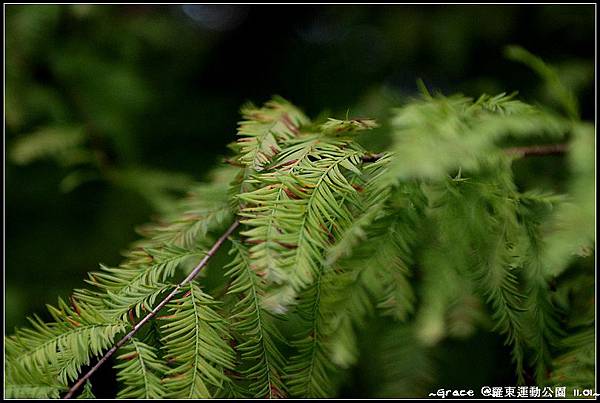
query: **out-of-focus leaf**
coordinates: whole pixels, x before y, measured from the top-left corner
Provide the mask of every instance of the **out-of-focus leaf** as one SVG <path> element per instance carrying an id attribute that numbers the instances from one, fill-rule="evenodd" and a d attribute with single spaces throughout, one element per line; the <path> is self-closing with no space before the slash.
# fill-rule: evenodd
<path id="1" fill-rule="evenodd" d="M 86 162 L 92 160 L 92 154 L 83 148 L 86 137 L 82 128 L 78 126 L 50 126 L 39 129 L 33 133 L 21 136 L 14 142 L 9 153 L 11 161 L 19 165 L 25 165 L 40 159 L 48 158 L 56 160 L 59 163 L 66 165 L 82 162 Z"/>

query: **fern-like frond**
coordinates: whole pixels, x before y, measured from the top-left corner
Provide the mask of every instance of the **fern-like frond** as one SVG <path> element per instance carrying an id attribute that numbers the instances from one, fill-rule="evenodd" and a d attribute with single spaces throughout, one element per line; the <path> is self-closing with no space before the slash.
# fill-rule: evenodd
<path id="1" fill-rule="evenodd" d="M 169 369 L 166 365 L 158 356 L 158 352 L 156 348 L 141 341 L 133 338 L 128 345 L 121 349 L 121 354 L 117 358 L 121 362 L 113 367 L 118 370 L 117 375 L 117 380 L 123 383 L 124 387 L 118 391 L 118 398 L 141 399 L 159 399 L 165 396 L 164 387 L 162 383 L 161 376 Z"/>
<path id="2" fill-rule="evenodd" d="M 288 366 L 287 377 L 291 396 L 301 397 L 322 397 L 331 395 L 336 387 L 336 378 L 340 371 L 355 362 L 357 357 L 355 328 L 361 325 L 365 317 L 373 313 L 374 304 L 361 276 L 370 263 L 364 261 L 360 270 L 353 266 L 347 267 L 333 265 L 340 257 L 350 255 L 349 251 L 365 234 L 368 224 L 383 214 L 382 208 L 390 193 L 379 184 L 378 179 L 385 169 L 387 161 L 384 155 L 377 163 L 362 166 L 362 170 L 349 170 L 347 182 L 355 191 L 342 193 L 338 203 L 346 208 L 346 213 L 350 216 L 356 214 L 356 219 L 343 220 L 341 225 L 335 226 L 336 219 L 320 225 L 330 229 L 331 238 L 340 240 L 329 249 L 327 262 L 323 259 L 318 260 L 319 264 L 318 281 L 299 294 L 297 311 L 306 324 L 306 329 L 293 340 L 292 344 L 297 350 Z"/>
<path id="3" fill-rule="evenodd" d="M 543 197 L 536 193 L 529 193 L 519 199 L 520 201 L 518 211 L 523 230 L 523 239 L 519 243 L 520 249 L 517 253 L 520 257 L 526 285 L 525 293 L 528 297 L 526 301 L 527 315 L 529 319 L 525 323 L 529 334 L 528 341 L 533 348 L 534 353 L 533 360 L 537 382 L 541 384 L 545 381 L 552 359 L 552 348 L 558 344 L 560 339 L 564 335 L 558 316 L 559 311 L 552 299 L 549 284 L 551 280 L 544 266 L 544 250 L 547 246 L 542 233 L 542 222 L 547 220 L 555 205 L 561 202 L 562 198 L 552 195 L 547 195 Z"/>
<path id="4" fill-rule="evenodd" d="M 409 265 L 407 246 L 412 243 L 410 235 L 415 229 L 415 223 L 409 220 L 405 223 L 408 227 L 402 228 L 398 220 L 394 221 L 385 205 L 392 191 L 379 182 L 386 169 L 388 159 L 384 154 L 376 163 L 362 165 L 362 171 L 349 179 L 351 186 L 359 192 L 341 200 L 350 204 L 349 211 L 356 216 L 349 225 L 342 227 L 335 238 L 340 240 L 329 249 L 327 261 L 316 290 L 300 294 L 299 312 L 308 325 L 307 334 L 301 335 L 293 342 L 298 351 L 289 366 L 291 391 L 298 396 L 320 396 L 328 389 L 330 394 L 335 388 L 335 380 L 342 370 L 356 362 L 357 357 L 356 332 L 375 311 L 376 304 L 403 317 L 411 309 L 415 298 L 405 276 Z M 414 208 L 407 205 L 407 209 L 401 215 Z M 368 240 L 365 246 L 358 243 Z M 317 294 L 318 300 L 311 300 Z M 405 218 L 414 214 L 409 212 Z M 389 220 L 395 222 L 391 226 Z"/>
<path id="5" fill-rule="evenodd" d="M 281 151 L 280 142 L 293 138 L 298 132 L 300 126 L 309 122 L 301 111 L 282 98 L 277 97 L 266 103 L 263 108 L 257 108 L 251 104 L 243 107 L 241 112 L 244 120 L 239 123 L 238 133 L 241 137 L 238 141 L 239 154 L 238 161 L 256 171 L 261 171 L 265 164 L 269 163 L 276 154 Z"/>
<path id="6" fill-rule="evenodd" d="M 361 242 L 367 241 L 367 230 L 372 223 L 379 218 L 386 215 L 385 205 L 391 193 L 391 188 L 384 182 L 382 182 L 391 158 L 390 154 L 385 154 L 380 156 L 376 162 L 363 164 L 361 174 L 350 178 L 351 185 L 360 193 L 350 200 L 356 205 L 351 206 L 351 210 L 354 217 L 350 225 L 342 230 L 336 240 L 335 244 L 328 248 L 326 262 L 329 266 L 334 263 L 339 259 L 351 255 L 354 248 Z"/>
<path id="7" fill-rule="evenodd" d="M 282 379 L 285 359 L 279 349 L 278 345 L 283 338 L 276 326 L 272 315 L 262 307 L 261 301 L 264 293 L 264 286 L 261 279 L 250 267 L 251 263 L 249 259 L 247 248 L 241 243 L 234 241 L 231 252 L 233 259 L 229 265 L 226 275 L 231 277 L 232 281 L 228 293 L 239 297 L 231 316 L 230 320 L 237 335 L 237 343 L 235 350 L 241 353 L 241 366 L 240 372 L 248 383 L 241 383 L 240 388 L 246 391 L 245 395 L 256 398 L 264 398 L 285 397 L 285 390 Z"/>
<path id="8" fill-rule="evenodd" d="M 390 323 L 386 321 L 383 325 L 376 326 L 366 334 L 361 359 L 358 366 L 360 376 L 356 381 L 361 383 L 368 396 L 380 399 L 409 398 L 418 398 L 423 397 L 433 390 L 439 370 L 431 350 L 422 344 L 415 332 L 414 326 L 397 323 Z"/>
<path id="9" fill-rule="evenodd" d="M 363 152 L 359 147 L 344 139 L 328 138 L 317 135 L 308 135 L 291 142 L 289 148 L 282 152 L 274 163 L 280 169 L 262 173 L 254 180 L 265 185 L 255 190 L 238 196 L 247 204 L 241 212 L 242 223 L 251 228 L 242 232 L 252 246 L 250 250 L 254 270 L 272 283 L 285 285 L 281 289 L 292 292 L 276 292 L 264 300 L 274 312 L 282 312 L 290 304 L 295 292 L 311 284 L 318 273 L 324 250 L 332 240 L 333 234 L 352 222 L 348 204 L 343 202 L 349 195 L 358 192 L 349 183 L 345 172 L 360 173 L 361 156 Z"/>
<path id="10" fill-rule="evenodd" d="M 506 336 L 506 344 L 511 345 L 513 359 L 515 363 L 518 378 L 520 383 L 524 382 L 523 376 L 524 366 L 524 350 L 526 343 L 525 336 L 526 332 L 523 328 L 522 313 L 527 309 L 523 306 L 525 297 L 520 291 L 516 272 L 517 268 L 511 264 L 510 255 L 510 250 L 507 245 L 506 231 L 501 229 L 499 233 L 495 235 L 496 239 L 490 244 L 486 254 L 480 260 L 478 269 L 480 274 L 479 280 L 484 287 L 484 293 L 493 310 L 493 318 L 496 324 L 494 329 Z"/>
<path id="11" fill-rule="evenodd" d="M 519 46 L 508 46 L 505 50 L 506 55 L 509 59 L 520 62 L 526 65 L 538 74 L 543 79 L 551 94 L 561 105 L 570 118 L 577 119 L 579 116 L 579 107 L 576 95 L 567 87 L 562 83 L 556 70 L 549 66 L 540 58 L 532 54 L 525 49 Z"/>
<path id="12" fill-rule="evenodd" d="M 83 389 L 77 398 L 78 399 L 96 399 L 92 389 L 92 385 L 90 381 L 89 380 L 84 384 Z"/>
<path id="13" fill-rule="evenodd" d="M 211 232 L 218 230 L 231 220 L 232 214 L 228 199 L 228 180 L 233 177 L 234 170 L 228 168 L 219 170 L 216 174 L 221 176 L 214 183 L 197 185 L 189 195 L 178 203 L 170 213 L 154 224 L 143 227 L 140 232 L 145 238 L 133 244 L 130 250 L 125 253 L 125 260 L 117 267 L 108 267 L 101 265 L 101 271 L 89 273 L 86 282 L 95 288 L 89 289 L 79 289 L 74 292 L 74 299 L 93 306 L 99 311 L 105 312 L 108 318 L 127 316 L 131 310 L 138 318 L 144 310 L 149 311 L 156 298 L 170 287 L 169 283 L 176 273 L 176 269 L 190 263 L 194 258 L 204 254 L 203 250 L 213 239 Z"/>
<path id="14" fill-rule="evenodd" d="M 15 347 L 10 338 L 6 340 L 6 353 L 8 357 L 5 362 L 5 382 L 4 387 L 5 397 L 11 399 L 38 399 L 59 398 L 61 393 L 68 389 L 67 385 L 59 380 L 56 376 L 40 367 L 25 367 L 16 354 L 10 350 Z"/>
<path id="15" fill-rule="evenodd" d="M 440 95 L 411 103 L 397 111 L 392 121 L 394 136 L 393 152 L 395 157 L 390 169 L 390 180 L 423 179 L 441 179 L 460 168 L 464 170 L 479 170 L 481 161 L 486 160 L 492 154 L 502 152 L 498 144 L 500 140 L 511 137 L 520 138 L 530 138 L 561 139 L 571 127 L 569 122 L 500 93 L 496 97 L 482 96 L 477 101 L 461 96 L 445 97 Z"/>
<path id="16" fill-rule="evenodd" d="M 235 168 L 226 166 L 218 169 L 211 173 L 208 183 L 197 184 L 189 191 L 188 195 L 177 203 L 169 213 L 158 219 L 156 223 L 143 226 L 137 230 L 145 238 L 132 246 L 137 247 L 159 247 L 166 244 L 186 248 L 192 248 L 199 245 L 207 245 L 210 240 L 205 239 L 210 232 L 220 230 L 227 225 L 233 215 L 229 200 L 229 183 L 234 179 L 237 172 Z"/>
<path id="17" fill-rule="evenodd" d="M 211 231 L 217 230 L 232 217 L 227 195 L 227 181 L 198 186 L 192 194 L 177 205 L 165 220 L 141 230 L 147 238 L 135 244 L 126 255 L 125 261 L 117 267 L 102 267 L 101 271 L 90 274 L 89 283 L 96 288 L 75 291 L 74 297 L 70 299 L 71 307 L 60 300 L 58 309 L 50 308 L 55 322 L 46 324 L 36 317 L 32 322 L 32 328 L 19 330 L 14 337 L 13 350 L 27 370 L 40 367 L 63 383 L 77 378 L 80 368 L 90 363 L 90 359 L 112 345 L 115 336 L 125 330 L 128 325 L 127 320 L 151 310 L 153 304 L 170 286 L 168 280 L 174 276 L 176 268 L 185 264 L 195 256 L 203 255 L 202 247 L 211 241 Z M 232 177 L 233 170 L 229 168 L 220 171 L 225 178 Z"/>
<path id="18" fill-rule="evenodd" d="M 324 134 L 329 135 L 345 135 L 354 133 L 366 130 L 370 130 L 379 127 L 379 126 L 374 119 L 360 119 L 342 120 L 330 118 L 325 123 L 321 125 L 321 130 Z"/>
<path id="19" fill-rule="evenodd" d="M 595 356 L 596 340 L 594 328 L 590 325 L 581 329 L 576 333 L 563 339 L 559 346 L 563 348 L 563 353 L 553 361 L 553 369 L 547 382 L 546 383 L 580 389 L 593 389 L 596 380 L 595 369 Z"/>
<path id="20" fill-rule="evenodd" d="M 5 398 L 10 399 L 58 399 L 60 396 L 61 389 L 55 387 L 36 384 L 6 384 L 4 390 Z"/>
<path id="21" fill-rule="evenodd" d="M 389 315 L 401 321 L 405 321 L 414 310 L 416 299 L 410 280 L 413 275 L 419 239 L 419 229 L 423 226 L 424 211 L 427 201 L 418 184 L 412 183 L 406 183 L 396 188 L 392 194 L 389 203 L 393 208 L 387 206 L 387 214 L 374 223 L 372 228 L 375 241 L 372 246 L 373 251 L 371 267 L 365 274 L 368 279 L 366 284 L 370 284 L 371 293 L 377 297 L 377 306 L 385 315 Z"/>
<path id="22" fill-rule="evenodd" d="M 65 165 L 93 160 L 93 155 L 83 147 L 86 137 L 83 128 L 70 126 L 54 126 L 39 129 L 33 133 L 21 136 L 11 147 L 9 155 L 10 159 L 15 163 L 24 165 L 43 158 L 53 158 L 58 162 Z"/>
<path id="23" fill-rule="evenodd" d="M 448 254 L 448 247 L 443 243 L 439 244 L 435 239 L 431 245 L 420 257 L 422 277 L 419 306 L 416 312 L 415 325 L 415 335 L 423 345 L 434 346 L 450 333 L 449 314 L 450 308 L 459 301 L 460 296 L 469 289 L 468 285 L 453 266 L 447 262 L 453 257 Z M 454 247 L 460 248 L 460 244 Z"/>
<path id="24" fill-rule="evenodd" d="M 357 270 L 359 264 L 346 266 L 336 265 L 334 269 L 326 271 L 323 276 L 321 287 L 321 297 L 318 318 L 321 336 L 317 343 L 322 344 L 326 354 L 326 359 L 330 360 L 335 366 L 328 366 L 329 382 L 333 383 L 332 375 L 341 370 L 348 368 L 356 362 L 359 354 L 357 343 L 357 331 L 365 325 L 367 319 L 375 314 L 375 298 L 370 292 L 370 288 L 364 283 L 369 281 L 365 277 L 366 270 Z M 366 261 L 358 261 L 365 265 Z"/>
<path id="25" fill-rule="evenodd" d="M 332 280 L 336 285 L 331 292 L 325 293 L 336 295 L 340 303 L 332 311 L 332 315 L 340 318 L 328 321 L 352 322 L 353 326 L 361 326 L 365 318 L 371 315 L 377 310 L 383 315 L 388 315 L 400 321 L 406 320 L 414 310 L 415 296 L 413 288 L 409 281 L 413 268 L 412 249 L 415 245 L 418 214 L 413 206 L 406 205 L 403 209 L 393 212 L 387 207 L 378 207 L 380 218 L 372 222 L 366 230 L 364 242 L 354 246 L 351 253 L 333 266 L 338 277 Z M 330 343 L 337 346 L 338 355 L 346 355 L 346 360 L 333 359 L 339 364 L 347 366 L 356 360 L 356 354 L 351 352 L 356 348 L 350 344 L 352 328 L 346 323 L 347 335 L 340 331 L 331 331 Z M 335 340 L 340 336 L 347 341 Z"/>
<path id="26" fill-rule="evenodd" d="M 324 319 L 321 309 L 321 273 L 319 273 L 312 285 L 303 290 L 299 297 L 300 301 L 296 308 L 301 317 L 308 325 L 308 332 L 303 336 L 292 341 L 291 345 L 296 349 L 296 353 L 292 355 L 286 369 L 286 383 L 291 396 L 301 398 L 322 398 L 332 395 L 333 387 L 329 372 L 335 369 L 335 365 L 331 361 L 323 343 L 324 337 L 323 331 Z"/>
<path id="27" fill-rule="evenodd" d="M 16 334 L 6 341 L 10 344 L 11 360 L 18 360 L 25 370 L 33 370 L 37 368 L 41 368 L 50 373 L 55 374 L 62 383 L 66 383 L 77 378 L 79 369 L 84 365 L 89 365 L 90 359 L 110 347 L 118 334 L 126 330 L 127 324 L 119 320 L 109 321 L 95 311 L 82 304 L 71 307 L 60 299 L 57 307 L 48 307 L 55 322 L 45 323 L 37 317 L 30 319 L 32 328 L 17 329 Z"/>
<path id="28" fill-rule="evenodd" d="M 524 327 L 524 311 L 526 311 L 526 299 L 519 281 L 520 269 L 515 246 L 519 241 L 519 227 L 516 214 L 515 189 L 506 161 L 498 160 L 479 173 L 478 178 L 456 178 L 449 180 L 443 186 L 432 186 L 428 194 L 431 207 L 429 214 L 437 228 L 437 240 L 441 245 L 445 255 L 438 256 L 449 263 L 444 264 L 438 259 L 442 267 L 448 267 L 467 280 L 475 282 L 473 289 L 485 299 L 491 309 L 496 331 L 505 336 L 506 343 L 510 345 L 520 382 L 523 382 L 524 361 L 527 333 Z"/>
<path id="29" fill-rule="evenodd" d="M 596 143 L 595 129 L 593 125 L 578 123 L 574 127 L 568 150 L 567 161 L 569 165 L 569 173 L 573 179 L 569 186 L 567 199 L 557 207 L 552 219 L 548 224 L 546 240 L 548 246 L 544 252 L 545 269 L 548 275 L 557 276 L 564 272 L 578 256 L 587 256 L 592 255 L 595 247 L 595 226 L 596 218 L 595 214 L 596 198 L 595 194 L 596 180 L 596 161 L 595 157 Z"/>
<path id="30" fill-rule="evenodd" d="M 517 253 L 515 246 L 518 242 L 518 228 L 514 203 L 514 186 L 508 173 L 501 167 L 500 174 L 489 183 L 482 182 L 481 186 L 476 186 L 476 196 L 479 200 L 471 209 L 479 209 L 481 222 L 476 224 L 479 229 L 487 232 L 487 237 L 476 241 L 474 275 L 480 285 L 479 289 L 486 298 L 492 309 L 492 317 L 495 322 L 495 330 L 506 336 L 506 343 L 511 345 L 513 359 L 515 363 L 518 381 L 523 383 L 524 363 L 524 351 L 527 334 L 524 328 L 524 317 L 523 312 L 527 310 L 526 299 L 519 281 L 519 266 L 514 257 Z M 483 233 L 476 231 L 472 235 L 482 237 Z M 470 187 L 468 181 L 465 186 Z"/>
<path id="31" fill-rule="evenodd" d="M 94 293 L 95 298 L 102 299 L 106 307 L 105 311 L 108 317 L 125 317 L 131 309 L 139 317 L 143 310 L 150 311 L 152 305 L 158 296 L 172 287 L 164 282 L 174 276 L 176 268 L 192 257 L 202 256 L 204 251 L 197 249 L 188 249 L 166 245 L 159 249 L 133 250 L 127 255 L 128 259 L 118 267 L 109 268 L 101 265 L 102 271 L 90 273 L 88 283 L 94 285 L 99 291 L 87 291 L 86 297 Z M 75 293 L 76 297 L 80 296 L 85 300 L 82 293 Z"/>
<path id="32" fill-rule="evenodd" d="M 179 298 L 168 305 L 170 314 L 161 318 L 165 321 L 161 327 L 164 335 L 162 339 L 165 351 L 165 359 L 174 364 L 166 373 L 163 380 L 167 396 L 171 398 L 207 398 L 213 396 L 215 388 L 221 388 L 225 382 L 231 382 L 224 373 L 224 369 L 231 369 L 233 365 L 234 354 L 228 343 L 228 336 L 225 330 L 224 319 L 214 311 L 215 301 L 196 285 L 192 283 L 185 287 L 187 291 Z"/>

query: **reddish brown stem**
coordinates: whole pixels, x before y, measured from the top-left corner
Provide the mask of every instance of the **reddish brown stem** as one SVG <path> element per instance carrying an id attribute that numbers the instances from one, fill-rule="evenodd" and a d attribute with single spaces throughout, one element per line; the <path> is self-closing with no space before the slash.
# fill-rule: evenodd
<path id="1" fill-rule="evenodd" d="M 121 347 L 137 333 L 145 323 L 146 323 L 153 317 L 177 294 L 184 285 L 193 280 L 216 252 L 240 224 L 237 219 L 215 243 L 199 263 L 186 278 L 182 281 L 149 313 L 138 323 L 133 328 L 133 329 L 117 342 L 112 348 L 108 350 L 98 362 L 70 388 L 64 399 L 72 398 L 74 394 L 101 366 Z"/>
<path id="2" fill-rule="evenodd" d="M 568 148 L 568 144 L 550 144 L 546 145 L 537 145 L 518 147 L 514 147 L 505 149 L 505 152 L 510 155 L 516 155 L 520 157 L 531 156 L 558 155 L 564 154 Z"/>
<path id="3" fill-rule="evenodd" d="M 563 143 L 559 144 L 536 145 L 519 147 L 505 148 L 504 153 L 511 155 L 515 155 L 519 157 L 533 156 L 560 155 L 566 153 L 569 145 Z M 378 161 L 384 154 L 382 153 L 375 154 L 367 153 L 361 157 L 362 161 L 366 163 Z"/>

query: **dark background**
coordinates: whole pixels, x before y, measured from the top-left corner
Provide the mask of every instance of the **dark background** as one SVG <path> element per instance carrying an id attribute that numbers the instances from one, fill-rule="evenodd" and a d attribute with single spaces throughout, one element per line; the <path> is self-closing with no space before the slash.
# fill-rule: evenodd
<path id="1" fill-rule="evenodd" d="M 234 140 L 239 107 L 248 100 L 260 104 L 276 93 L 299 105 L 313 118 L 326 109 L 330 116 L 369 115 L 385 121 L 388 109 L 417 92 L 416 80 L 421 77 L 428 87 L 449 94 L 459 91 L 471 96 L 517 90 L 526 101 L 547 99 L 538 77 L 527 68 L 504 57 L 505 45 L 519 44 L 552 64 L 565 82 L 578 93 L 584 119 L 594 120 L 595 6 L 449 6 L 192 6 L 6 5 L 6 25 L 5 202 L 6 222 L 5 321 L 7 333 L 26 323 L 25 316 L 34 313 L 44 316 L 44 305 L 82 285 L 85 273 L 97 267 L 98 262 L 113 265 L 120 261 L 120 251 L 136 238 L 134 227 L 149 220 L 159 209 L 139 183 L 173 196 L 164 180 L 136 175 L 133 181 L 115 181 L 101 175 L 105 166 L 115 171 L 140 168 L 182 173 L 186 179 L 202 180 L 213 166 L 227 154 L 226 144 Z M 15 162 L 9 153 L 18 140 L 43 128 L 60 128 L 66 125 L 81 127 L 86 137 L 83 147 L 102 157 L 88 164 L 64 165 L 59 158 L 42 158 L 22 165 Z M 59 184 L 74 168 L 100 173 L 97 179 L 84 182 L 66 192 Z M 469 346 L 454 346 L 455 358 L 440 357 L 452 375 L 456 357 Z M 491 361 L 480 373 L 491 374 L 511 364 Z M 502 348 L 496 338 L 479 349 Z"/>

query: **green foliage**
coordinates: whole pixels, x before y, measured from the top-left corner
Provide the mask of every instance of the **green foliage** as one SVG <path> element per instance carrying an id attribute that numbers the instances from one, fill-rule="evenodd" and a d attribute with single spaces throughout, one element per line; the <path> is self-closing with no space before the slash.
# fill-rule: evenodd
<path id="1" fill-rule="evenodd" d="M 62 392 L 64 392 L 69 388 L 66 384 L 60 381 L 56 375 L 48 372 L 42 372 L 38 367 L 25 367 L 22 363 L 17 360 L 7 361 L 6 365 L 10 366 L 10 371 L 7 371 L 6 384 L 4 389 L 6 398 L 36 398 L 40 399 L 45 398 L 59 398 Z M 9 353 L 11 344 L 9 340 L 6 346 L 6 351 Z"/>
<path id="2" fill-rule="evenodd" d="M 231 382 L 224 374 L 224 369 L 232 369 L 233 353 L 231 347 L 227 344 L 225 330 L 225 322 L 214 309 L 215 302 L 197 286 L 192 284 L 182 297 L 170 304 L 169 309 L 170 314 L 161 318 L 164 322 L 161 327 L 164 334 L 162 340 L 166 352 L 165 359 L 174 363 L 174 366 L 165 372 L 164 384 L 167 392 L 167 397 L 176 398 L 209 397 L 214 394 L 213 387 L 222 388 L 224 383 Z"/>
<path id="3" fill-rule="evenodd" d="M 389 172 L 394 178 L 404 180 L 412 178 L 427 179 L 440 179 L 460 168 L 464 171 L 476 170 L 491 154 L 503 152 L 498 143 L 506 138 L 531 139 L 561 140 L 569 129 L 569 122 L 558 116 L 514 99 L 516 94 L 508 95 L 503 93 L 493 97 L 484 95 L 475 100 L 462 96 L 447 97 L 438 95 L 413 102 L 398 110 L 393 118 L 394 144 L 392 148 L 397 156 Z"/>
<path id="4" fill-rule="evenodd" d="M 84 162 L 93 157 L 80 148 L 85 140 L 85 138 L 82 128 L 76 127 L 52 127 L 41 129 L 31 134 L 22 136 L 12 147 L 10 158 L 17 164 L 28 164 L 38 159 L 45 158 L 54 158 L 57 162 L 69 165 L 79 162 Z"/>
<path id="5" fill-rule="evenodd" d="M 554 370 L 548 382 L 557 384 L 566 385 L 574 388 L 585 389 L 589 389 L 594 387 L 595 353 L 595 338 L 594 329 L 591 327 L 565 338 L 561 344 L 564 353 L 556 358 L 554 364 Z"/>
<path id="6" fill-rule="evenodd" d="M 518 46 L 508 46 L 505 51 L 508 58 L 512 60 L 518 61 L 526 65 L 538 74 L 544 80 L 547 87 L 553 98 L 557 100 L 568 116 L 575 119 L 579 117 L 579 108 L 577 99 L 574 93 L 565 86 L 561 80 L 556 70 L 546 64 L 543 60 L 527 51 L 526 49 Z"/>
<path id="7" fill-rule="evenodd" d="M 275 323 L 276 319 L 272 314 L 261 306 L 261 301 L 264 296 L 264 287 L 259 276 L 250 266 L 249 253 L 247 249 L 241 242 L 233 241 L 231 253 L 234 257 L 226 274 L 231 278 L 231 283 L 228 293 L 239 298 L 232 311 L 231 320 L 235 336 L 239 340 L 235 350 L 239 352 L 240 373 L 249 381 L 239 387 L 247 391 L 249 396 L 256 397 L 277 397 L 284 396 L 284 386 L 282 378 L 285 360 L 278 345 L 283 339 Z"/>
<path id="8" fill-rule="evenodd" d="M 162 220 L 139 230 L 145 238 L 133 245 L 122 264 L 89 274 L 88 289 L 76 290 L 70 305 L 62 301 L 50 311 L 54 321 L 47 324 L 35 318 L 30 329 L 20 329 L 7 339 L 7 394 L 16 397 L 59 397 L 93 357 L 98 356 L 158 304 L 162 297 L 201 259 L 223 229 L 237 217 L 242 227 L 228 239 L 229 257 L 218 259 L 193 280 L 152 320 L 148 337 L 135 336 L 118 354 L 116 366 L 121 398 L 264 397 L 332 397 L 341 390 L 350 370 L 373 357 L 372 371 L 380 387 L 372 394 L 383 397 L 423 396 L 434 383 L 435 365 L 429 351 L 445 339 L 475 337 L 477 331 L 494 331 L 509 347 L 518 384 L 534 373 L 537 384 L 592 385 L 593 365 L 588 353 L 594 348 L 589 290 L 590 268 L 577 257 L 593 253 L 593 158 L 591 152 L 595 140 L 590 126 L 503 95 L 472 98 L 428 94 L 395 110 L 392 120 L 390 152 L 372 154 L 358 143 L 355 135 L 378 126 L 372 119 L 334 119 L 313 123 L 289 102 L 276 97 L 261 108 L 244 106 L 230 167 L 218 170 L 210 183 L 195 186 L 189 197 L 167 208 Z M 506 152 L 511 146 L 541 142 L 568 142 L 567 155 L 571 178 L 565 196 L 546 189 L 521 189 L 514 180 L 514 163 L 525 154 Z M 369 329 L 383 317 L 388 325 L 380 334 L 369 336 Z M 366 348 L 360 340 L 366 335 L 379 340 Z M 563 326 L 578 310 L 580 319 Z"/>
<path id="9" fill-rule="evenodd" d="M 247 166 L 254 171 L 261 171 L 266 163 L 271 162 L 272 158 L 281 151 L 279 144 L 284 140 L 291 139 L 297 131 L 300 124 L 306 124 L 306 119 L 302 113 L 284 100 L 278 98 L 266 104 L 264 108 L 257 109 L 252 103 L 242 108 L 241 113 L 245 120 L 240 123 L 238 133 L 242 138 L 238 140 L 239 150 L 239 162 Z"/>
<path id="10" fill-rule="evenodd" d="M 414 327 L 397 321 L 396 323 L 376 326 L 369 333 L 369 344 L 363 347 L 364 353 L 364 372 L 361 377 L 366 384 L 371 384 L 370 395 L 374 398 L 396 398 L 400 396 L 410 398 L 416 398 L 425 396 L 432 391 L 438 370 L 430 348 L 418 341 Z"/>
<path id="11" fill-rule="evenodd" d="M 548 245 L 546 257 L 547 261 L 546 268 L 547 274 L 557 276 L 567 269 L 576 256 L 588 256 L 593 253 L 595 240 L 595 191 L 595 131 L 592 125 L 579 123 L 574 125 L 572 138 L 570 142 L 570 152 L 568 156 L 570 173 L 573 179 L 569 184 L 569 190 L 568 199 L 559 205 L 556 212 L 548 224 Z"/>
<path id="12" fill-rule="evenodd" d="M 118 398 L 145 399 L 150 399 L 161 398 L 165 396 L 164 386 L 161 381 L 161 375 L 165 373 L 168 368 L 158 356 L 158 353 L 156 348 L 139 340 L 132 339 L 129 345 L 122 348 L 122 354 L 116 358 L 121 362 L 114 367 L 118 370 L 117 380 L 122 381 L 125 387 L 119 391 Z"/>
<path id="13" fill-rule="evenodd" d="M 80 394 L 77 398 L 78 399 L 96 399 L 95 395 L 93 394 L 91 382 L 87 381 L 83 387 L 83 388 Z"/>
<path id="14" fill-rule="evenodd" d="M 126 327 L 126 323 L 120 320 L 108 321 L 97 311 L 83 304 L 73 303 L 72 307 L 67 305 L 63 300 L 59 300 L 58 307 L 49 306 L 49 310 L 54 322 L 50 323 L 45 323 L 37 317 L 30 320 L 31 328 L 17 330 L 16 334 L 6 339 L 7 360 L 9 371 L 9 378 L 17 385 L 31 385 L 31 380 L 27 381 L 30 373 L 42 372 L 46 375 L 41 379 L 52 377 L 52 385 L 64 385 L 76 379 L 82 366 L 90 364 L 91 358 L 99 355 L 113 344 L 117 335 L 124 331 Z"/>

